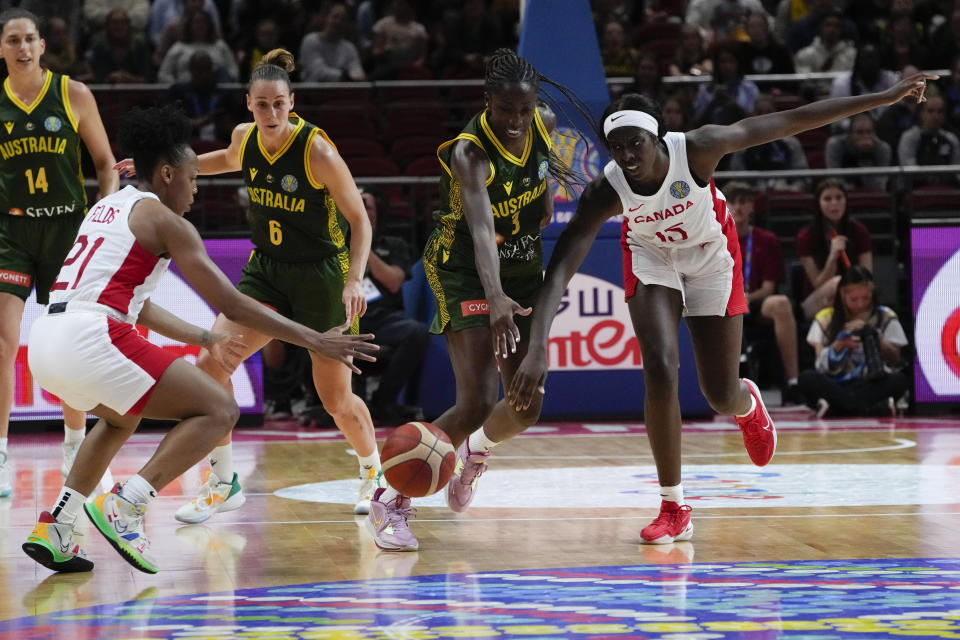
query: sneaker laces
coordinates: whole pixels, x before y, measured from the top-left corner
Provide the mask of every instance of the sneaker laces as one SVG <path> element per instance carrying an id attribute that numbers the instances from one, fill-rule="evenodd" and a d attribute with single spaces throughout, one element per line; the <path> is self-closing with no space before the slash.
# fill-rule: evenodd
<path id="1" fill-rule="evenodd" d="M 392 507 L 388 505 L 386 513 L 386 519 L 392 524 L 396 524 L 406 526 L 407 520 L 416 514 L 416 509 L 412 507 L 411 499 L 399 494 L 392 502 Z"/>
<path id="2" fill-rule="evenodd" d="M 212 471 L 208 471 L 206 480 L 200 489 L 196 498 L 194 498 L 194 502 L 198 503 L 203 502 L 209 505 L 212 501 L 213 495 L 215 487 L 221 484 L 218 477 Z"/>
<path id="3" fill-rule="evenodd" d="M 659 515 L 653 521 L 650 526 L 658 525 L 663 525 L 669 527 L 682 517 L 683 513 L 692 511 L 692 507 L 686 504 L 680 506 L 675 510 L 669 510 L 661 508 Z"/>
<path id="4" fill-rule="evenodd" d="M 469 453 L 465 461 L 464 466 L 460 476 L 460 483 L 464 485 L 469 485 L 473 483 L 475 479 L 479 478 L 488 467 L 485 456 L 483 462 L 475 462 L 470 459 L 475 455 L 481 455 Z"/>

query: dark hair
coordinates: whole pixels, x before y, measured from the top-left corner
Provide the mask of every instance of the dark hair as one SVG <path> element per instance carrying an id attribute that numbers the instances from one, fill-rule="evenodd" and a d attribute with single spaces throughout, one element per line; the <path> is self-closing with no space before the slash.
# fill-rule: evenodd
<path id="1" fill-rule="evenodd" d="M 134 107 L 121 120 L 118 133 L 118 142 L 123 153 L 132 156 L 137 174 L 147 180 L 151 178 L 156 167 L 164 161 L 176 167 L 187 157 L 190 150 L 188 143 L 192 129 L 189 119 L 177 105 L 169 104 L 163 106 L 144 108 Z"/>
<path id="2" fill-rule="evenodd" d="M 271 81 L 280 81 L 286 84 L 288 91 L 291 90 L 290 74 L 295 68 L 294 55 L 287 50 L 282 48 L 276 48 L 263 55 L 256 67 L 252 71 L 248 85 L 248 92 L 255 82 L 259 80 Z"/>
<path id="3" fill-rule="evenodd" d="M 32 21 L 38 31 L 42 35 L 46 26 L 37 15 L 25 9 L 14 7 L 0 13 L 0 32 L 7 22 L 18 19 L 26 19 Z"/>
<path id="4" fill-rule="evenodd" d="M 193 19 L 199 15 L 203 18 L 207 26 L 207 34 L 204 43 L 215 43 L 219 37 L 216 26 L 212 16 L 204 10 L 202 9 L 184 15 L 182 19 L 182 23 L 183 41 L 190 43 L 197 42 L 193 24 Z"/>
<path id="5" fill-rule="evenodd" d="M 858 265 L 853 265 L 843 274 L 837 286 L 833 305 L 834 311 L 826 332 L 828 338 L 831 342 L 848 322 L 847 314 L 842 299 L 842 291 L 845 286 L 859 284 L 874 284 L 875 280 L 871 272 L 867 269 Z M 877 311 L 879 307 L 875 286 L 872 291 L 871 310 L 871 315 Z"/>
<path id="6" fill-rule="evenodd" d="M 735 181 L 737 180 L 726 183 L 721 190 L 728 201 L 732 202 L 740 199 L 751 200 L 755 198 L 759 192 L 755 187 L 744 181 Z"/>
<path id="7" fill-rule="evenodd" d="M 538 72 L 529 61 L 508 48 L 500 48 L 493 53 L 486 65 L 484 89 L 488 96 L 515 85 L 526 83 L 531 85 L 545 100 L 553 110 L 562 113 L 568 120 L 573 121 L 560 103 L 547 93 L 540 93 L 540 83 L 542 82 L 556 88 L 575 107 L 591 128 L 599 128 L 588 109 L 583 103 L 570 89 Z M 570 167 L 551 148 L 548 158 L 548 173 L 556 180 L 567 188 L 574 189 L 581 187 L 586 181 L 584 177 Z M 578 130 L 582 138 L 584 132 Z"/>
<path id="8" fill-rule="evenodd" d="M 658 133 L 658 137 L 662 139 L 666 132 L 666 128 L 664 123 L 660 106 L 656 101 L 644 95 L 632 93 L 627 93 L 612 101 L 604 111 L 600 122 L 597 127 L 597 132 L 598 138 L 606 144 L 607 141 L 602 129 L 602 124 L 610 114 L 623 110 L 632 110 L 641 111 L 654 117 L 657 121 Z"/>
<path id="9" fill-rule="evenodd" d="M 829 243 L 827 239 L 828 228 L 832 225 L 825 219 L 820 204 L 820 197 L 824 191 L 831 188 L 838 189 L 843 192 L 844 196 L 848 199 L 848 189 L 842 179 L 830 177 L 823 180 L 818 184 L 815 190 L 815 207 L 814 220 L 812 225 L 813 257 L 818 267 L 822 267 L 826 262 L 829 251 Z M 851 238 L 851 225 L 849 213 L 849 207 L 847 207 L 838 223 L 831 228 L 841 235 Z"/>

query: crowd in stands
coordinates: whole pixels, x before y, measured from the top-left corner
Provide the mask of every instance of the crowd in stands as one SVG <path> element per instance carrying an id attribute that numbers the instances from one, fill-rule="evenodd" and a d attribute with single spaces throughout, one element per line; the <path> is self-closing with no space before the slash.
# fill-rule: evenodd
<path id="1" fill-rule="evenodd" d="M 428 84 L 370 90 L 365 81 L 481 79 L 486 56 L 501 46 L 516 47 L 519 35 L 519 0 L 0 0 L 0 9 L 19 5 L 47 19 L 45 65 L 94 85 L 95 92 L 110 90 L 100 85 L 152 85 L 154 101 L 178 100 L 191 117 L 199 151 L 223 146 L 236 123 L 246 118 L 242 92 L 221 87 L 228 82 L 243 82 L 265 52 L 280 45 L 298 54 L 293 80 L 304 83 L 339 83 L 336 90 L 298 89 L 295 110 L 329 131 L 355 176 L 434 176 L 440 173 L 434 150 L 458 131 L 456 126 L 482 107 L 481 87 L 441 88 Z M 751 114 L 762 114 L 824 97 L 879 92 L 916 68 L 949 72 L 927 88 L 927 101 L 919 105 L 905 101 L 861 115 L 830 128 L 744 150 L 725 159 L 720 170 L 884 167 L 960 164 L 960 8 L 944 0 L 591 0 L 592 16 L 612 96 L 624 92 L 642 93 L 661 102 L 668 129 L 683 131 L 707 123 L 729 124 Z M 904 178 L 890 175 L 846 176 L 819 184 L 807 177 L 773 177 L 735 185 L 737 199 L 774 231 L 752 246 L 774 248 L 771 237 L 788 248 L 786 259 L 798 261 L 799 279 L 785 269 L 779 243 L 766 276 L 747 284 L 753 292 L 750 323 L 773 327 L 782 362 L 785 399 L 799 399 L 798 372 L 823 353 L 854 343 L 846 336 L 838 342 L 817 315 L 824 309 L 844 304 L 839 284 L 851 268 L 875 269 L 870 228 L 847 215 L 851 205 L 863 192 L 902 195 L 922 187 L 960 187 L 960 174 L 932 173 Z M 414 231 L 405 235 L 415 258 L 436 196 L 435 185 L 387 186 L 377 193 L 381 229 L 386 234 L 410 221 Z M 803 204 L 789 229 L 768 213 L 779 194 L 794 194 Z M 126 109 L 121 88 L 99 98 L 110 133 L 110 109 Z M 211 189 L 210 212 L 233 201 Z M 889 309 L 874 302 L 875 317 L 889 318 Z M 805 386 L 808 393 L 822 393 L 822 380 Z M 825 413 L 820 396 L 806 400 Z M 882 252 L 896 260 L 894 242 Z"/>

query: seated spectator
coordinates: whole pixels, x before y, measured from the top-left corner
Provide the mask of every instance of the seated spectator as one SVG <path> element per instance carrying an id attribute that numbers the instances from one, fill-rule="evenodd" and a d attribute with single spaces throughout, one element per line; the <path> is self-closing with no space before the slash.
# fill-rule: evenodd
<path id="1" fill-rule="evenodd" d="M 704 124 L 730 124 L 742 118 L 753 111 L 759 90 L 756 84 L 744 78 L 737 52 L 736 43 L 729 41 L 718 45 L 714 49 L 714 69 L 712 82 L 701 84 L 694 99 L 694 116 L 698 127 Z"/>
<path id="2" fill-rule="evenodd" d="M 389 78 L 395 75 L 398 68 L 405 66 L 424 67 L 427 49 L 428 35 L 424 25 L 417 21 L 410 0 L 391 0 L 392 13 L 378 20 L 373 27 L 373 42 L 371 47 L 372 75 L 379 79 Z"/>
<path id="3" fill-rule="evenodd" d="M 659 102 L 663 88 L 657 55 L 649 51 L 642 50 L 637 55 L 635 68 L 631 72 L 633 83 L 624 93 L 635 93 L 646 96 Z"/>
<path id="4" fill-rule="evenodd" d="M 960 54 L 952 60 L 950 68 L 951 72 L 949 76 L 941 79 L 941 94 L 945 103 L 945 121 L 944 126 L 955 134 L 960 134 Z"/>
<path id="5" fill-rule="evenodd" d="M 897 400 L 910 388 L 908 378 L 898 370 L 901 364 L 901 351 L 909 342 L 894 310 L 877 303 L 873 276 L 868 270 L 855 265 L 844 274 L 837 289 L 833 305 L 818 312 L 806 338 L 816 352 L 815 369 L 804 371 L 799 378 L 800 390 L 820 416 L 858 416 L 895 413 Z"/>
<path id="6" fill-rule="evenodd" d="M 918 113 L 919 123 L 903 133 L 898 144 L 898 162 L 903 166 L 944 165 L 960 164 L 960 143 L 957 136 L 943 127 L 945 119 L 945 103 L 941 96 L 928 93 L 926 101 L 918 105 Z M 954 186 L 958 184 L 957 174 L 938 173 L 940 174 L 915 174 L 909 178 L 908 183 L 912 188 L 931 185 L 945 185 Z"/>
<path id="7" fill-rule="evenodd" d="M 802 144 L 795 136 L 786 136 L 770 142 L 736 152 L 730 156 L 729 169 L 734 171 L 741 170 L 771 171 L 794 169 L 809 169 L 808 163 Z M 794 178 L 770 177 L 759 181 L 759 185 L 768 190 L 795 191 L 807 191 L 810 187 L 808 178 Z M 767 94 L 760 94 L 756 101 L 752 115 L 761 115 L 775 112 L 776 108 L 772 97 Z"/>
<path id="8" fill-rule="evenodd" d="M 902 100 L 897 103 L 886 108 L 881 116 L 876 122 L 877 135 L 890 146 L 892 150 L 896 150 L 902 133 L 915 124 L 918 102 L 911 100 Z M 901 72 L 901 77 L 908 77 L 920 70 L 908 64 Z M 930 88 L 926 93 L 930 94 Z"/>
<path id="9" fill-rule="evenodd" d="M 816 206 L 813 223 L 803 228 L 797 235 L 795 249 L 803 267 L 806 278 L 801 292 L 803 313 L 807 319 L 812 319 L 817 312 L 832 304 L 841 275 L 852 266 L 858 265 L 869 271 L 873 270 L 872 247 L 869 232 L 864 225 L 850 218 L 847 206 L 847 191 L 843 182 L 836 178 L 827 178 L 820 182 L 815 190 Z"/>
<path id="10" fill-rule="evenodd" d="M 123 8 L 115 8 L 108 13 L 105 23 L 105 29 L 93 38 L 88 55 L 94 82 L 115 84 L 122 83 L 143 83 L 152 81 L 153 73 L 149 48 L 144 38 L 133 30 L 130 18 Z"/>
<path id="11" fill-rule="evenodd" d="M 75 43 L 71 37 L 67 23 L 61 17 L 50 17 L 47 22 L 44 38 L 46 44 L 45 49 L 41 57 L 41 63 L 46 67 L 56 72 L 69 75 L 82 82 L 89 82 L 91 78 L 90 68 L 86 60 L 82 57 L 78 57 Z"/>
<path id="12" fill-rule="evenodd" d="M 826 142 L 825 162 L 827 168 L 857 168 L 886 167 L 891 165 L 892 155 L 891 147 L 877 136 L 873 118 L 868 111 L 850 117 L 849 131 L 833 135 Z M 848 187 L 875 190 L 886 190 L 889 179 L 888 175 L 859 175 L 855 176 L 844 176 L 843 181 Z"/>
<path id="13" fill-rule="evenodd" d="M 960 6 L 955 6 L 945 21 L 940 24 L 932 33 L 929 39 L 930 47 L 925 66 L 932 69 L 941 68 L 945 63 L 954 59 L 960 52 Z"/>
<path id="14" fill-rule="evenodd" d="M 215 75 L 218 82 L 236 82 L 238 78 L 238 67 L 231 49 L 218 35 L 216 28 L 206 11 L 196 11 L 184 17 L 183 37 L 172 45 L 164 57 L 158 72 L 158 81 L 165 83 L 186 83 L 190 81 L 189 72 L 190 59 L 195 51 L 205 51 L 214 63 Z"/>
<path id="15" fill-rule="evenodd" d="M 491 11 L 488 0 L 465 0 L 457 6 L 451 6 L 442 18 L 440 27 L 435 30 L 441 44 L 431 56 L 431 66 L 439 77 L 482 77 L 487 56 L 498 48 L 510 45 L 509 31 L 505 34 L 501 18 Z"/>
<path id="16" fill-rule="evenodd" d="M 739 240 L 743 269 L 743 279 L 749 311 L 744 320 L 745 341 L 750 328 L 760 326 L 772 326 L 781 359 L 785 381 L 783 389 L 783 404 L 795 404 L 799 402 L 797 385 L 798 377 L 798 347 L 797 326 L 791 301 L 787 296 L 777 293 L 777 288 L 785 279 L 784 263 L 779 238 L 770 231 L 754 226 L 752 222 L 757 191 L 745 182 L 729 182 L 722 190 L 727 200 L 727 207 L 734 220 Z"/>
<path id="17" fill-rule="evenodd" d="M 867 42 L 857 50 L 853 67 L 850 71 L 841 73 L 833 80 L 830 92 L 830 97 L 839 97 L 864 94 L 884 91 L 897 83 L 900 78 L 899 73 L 881 68 L 879 51 L 876 45 Z M 886 107 L 877 107 L 869 112 L 875 120 L 881 116 Z M 849 122 L 845 120 L 839 122 L 842 128 L 849 126 Z"/>
<path id="18" fill-rule="evenodd" d="M 171 86 L 169 92 L 171 100 L 180 102 L 193 127 L 192 138 L 210 141 L 215 140 L 229 145 L 233 128 L 237 121 L 237 115 L 234 111 L 232 93 L 218 88 L 212 61 L 206 51 L 198 50 L 190 57 L 189 72 L 190 80 L 186 83 L 179 83 Z"/>
<path id="19" fill-rule="evenodd" d="M 838 71 L 850 71 L 853 67 L 856 54 L 856 48 L 852 40 L 843 39 L 843 16 L 840 10 L 836 9 L 822 15 L 819 22 L 818 34 L 814 39 L 812 43 L 797 51 L 794 57 L 795 71 L 799 73 Z"/>
<path id="20" fill-rule="evenodd" d="M 879 47 L 881 54 L 881 67 L 895 71 L 901 71 L 908 65 L 919 67 L 924 65 L 929 55 L 929 50 L 923 40 L 923 29 L 914 19 L 911 13 L 906 10 L 897 10 L 891 15 L 889 28 Z"/>
<path id="21" fill-rule="evenodd" d="M 87 30 L 92 33 L 96 33 L 106 28 L 108 19 L 111 13 L 118 9 L 123 10 L 128 17 L 134 31 L 138 34 L 144 34 L 148 24 L 151 8 L 149 0 L 82 0 L 83 12 Z"/>
<path id="22" fill-rule="evenodd" d="M 713 62 L 706 49 L 703 38 L 698 28 L 692 25 L 684 24 L 681 28 L 679 42 L 675 53 L 669 64 L 668 73 L 672 76 L 692 75 L 696 76 L 712 74 L 713 68 Z"/>
<path id="23" fill-rule="evenodd" d="M 634 74 L 638 60 L 638 51 L 629 45 L 623 24 L 612 19 L 604 25 L 601 47 L 601 56 L 606 77 L 627 77 Z"/>
<path id="24" fill-rule="evenodd" d="M 213 0 L 152 0 L 147 32 L 151 45 L 160 50 L 164 38 L 169 38 L 171 42 L 176 40 L 179 36 L 183 26 L 182 20 L 184 16 L 197 10 L 201 10 L 208 14 L 213 22 L 217 34 L 223 33 L 219 12 Z"/>
<path id="25" fill-rule="evenodd" d="M 838 0 L 805 0 L 808 10 L 806 14 L 792 20 L 783 39 L 789 50 L 795 54 L 812 43 L 821 31 L 823 18 L 828 15 L 836 15 L 839 19 L 839 34 L 838 39 L 855 43 L 859 42 L 859 35 L 855 23 L 844 16 L 843 11 L 843 4 Z M 793 12 L 804 1 L 790 0 L 783 0 L 789 4 L 789 11 Z"/>
<path id="26" fill-rule="evenodd" d="M 752 12 L 746 17 L 746 33 L 749 39 L 741 45 L 741 53 L 743 60 L 743 67 L 745 74 L 794 74 L 793 56 L 787 47 L 772 34 L 769 25 L 769 17 L 766 13 Z M 791 91 L 795 90 L 792 83 L 784 84 L 770 84 L 773 90 Z"/>
<path id="27" fill-rule="evenodd" d="M 281 46 L 281 30 L 275 19 L 271 17 L 267 17 L 257 20 L 252 39 L 247 41 L 246 46 L 235 49 L 242 80 L 247 81 L 253 69 L 257 67 L 263 55 L 272 50 Z"/>
<path id="28" fill-rule="evenodd" d="M 689 101 L 683 98 L 681 93 L 675 93 L 666 97 L 661 103 L 661 111 L 666 131 L 677 131 L 684 132 L 692 129 L 692 114 L 689 107 Z"/>
<path id="29" fill-rule="evenodd" d="M 748 13 L 757 13 L 765 16 L 768 21 L 772 20 L 760 0 L 690 0 L 686 10 L 685 23 L 698 27 L 708 43 L 717 43 L 728 39 L 741 40 L 746 40 L 745 25 L 745 20 Z"/>
<path id="30" fill-rule="evenodd" d="M 415 258 L 408 244 L 401 237 L 377 232 L 378 213 L 382 208 L 382 199 L 368 188 L 361 188 L 361 194 L 374 234 L 364 286 L 367 297 L 367 311 L 360 319 L 360 333 L 376 333 L 377 344 L 394 349 L 392 355 L 384 359 L 387 365 L 379 374 L 379 384 L 371 396 L 369 405 L 372 417 L 382 423 L 395 424 L 423 417 L 420 408 L 397 403 L 398 394 L 417 380 L 420 366 L 425 358 L 429 335 L 427 325 L 407 315 L 403 306 L 402 286 L 411 276 L 411 267 Z"/>
<path id="31" fill-rule="evenodd" d="M 347 11 L 344 3 L 336 2 L 327 6 L 326 13 L 322 14 L 322 29 L 305 35 L 301 42 L 298 60 L 300 67 L 300 79 L 309 82 L 323 82 L 352 80 L 360 81 L 366 78 L 356 46 L 346 37 L 349 28 Z"/>

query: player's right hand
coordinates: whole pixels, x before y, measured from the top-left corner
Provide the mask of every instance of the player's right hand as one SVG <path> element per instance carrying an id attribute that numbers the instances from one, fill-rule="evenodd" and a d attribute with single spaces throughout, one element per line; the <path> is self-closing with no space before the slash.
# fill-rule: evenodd
<path id="1" fill-rule="evenodd" d="M 513 318 L 514 314 L 528 316 L 533 312 L 531 307 L 523 308 L 511 298 L 505 294 L 487 299 L 494 353 L 497 358 L 508 358 L 510 354 L 516 353 L 516 345 L 521 339 L 519 330 Z"/>
<path id="2" fill-rule="evenodd" d="M 210 353 L 214 361 L 226 372 L 232 374 L 240 365 L 243 361 L 247 345 L 241 340 L 242 335 L 235 335 L 228 333 L 210 332 L 209 342 L 203 345 Z"/>
<path id="3" fill-rule="evenodd" d="M 136 173 L 133 161 L 131 158 L 126 158 L 117 162 L 112 168 L 122 177 L 134 177 Z"/>
<path id="4" fill-rule="evenodd" d="M 310 350 L 332 359 L 338 360 L 346 365 L 355 373 L 360 374 L 360 370 L 352 360 L 357 359 L 373 362 L 377 360 L 373 354 L 380 349 L 379 345 L 369 342 L 374 338 L 374 334 L 367 334 L 353 335 L 343 333 L 350 328 L 346 323 L 322 333 L 318 333 L 311 341 Z"/>

